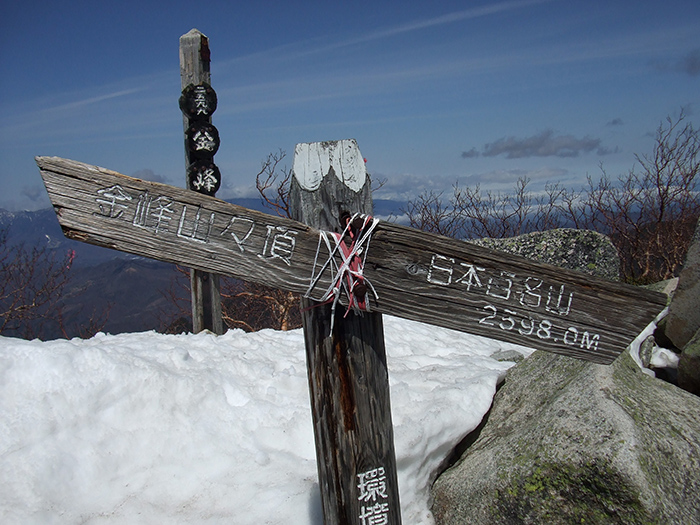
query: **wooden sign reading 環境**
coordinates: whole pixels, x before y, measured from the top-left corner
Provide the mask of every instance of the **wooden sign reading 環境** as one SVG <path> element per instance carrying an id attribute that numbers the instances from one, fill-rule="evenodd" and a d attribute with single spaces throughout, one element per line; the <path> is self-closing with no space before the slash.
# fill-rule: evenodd
<path id="1" fill-rule="evenodd" d="M 611 362 L 665 307 L 665 295 L 520 258 L 460 241 L 381 221 L 375 229 L 367 252 L 364 274 L 378 294 L 370 299 L 370 308 L 375 311 L 606 364 Z M 264 214 L 179 188 L 131 178 L 109 170 L 55 157 L 37 157 L 37 163 L 65 234 L 71 238 L 114 249 L 221 274 L 319 298 L 332 281 L 333 265 L 327 265 L 320 277 L 314 261 L 329 259 L 328 251 L 319 240 L 319 231 L 295 221 Z M 309 289 L 309 283 L 318 278 L 315 288 Z"/>
<path id="2" fill-rule="evenodd" d="M 316 448 L 318 476 L 325 525 L 369 523 L 401 525 L 400 501 L 390 402 L 390 390 L 382 316 L 379 312 L 363 312 L 359 315 L 339 305 L 305 298 L 300 301 L 307 362 L 309 390 Z M 318 234 L 321 246 L 339 247 L 348 268 L 356 273 L 351 280 L 340 272 L 332 286 L 344 292 L 358 309 L 369 296 L 360 265 L 349 253 L 370 248 L 366 242 L 375 222 L 366 217 L 353 220 L 341 246 L 332 232 L 344 228 L 353 214 L 371 214 L 373 208 L 371 185 L 359 147 L 354 139 L 296 145 L 288 198 L 290 217 L 324 232 Z M 324 276 L 323 266 L 342 262 L 336 256 L 332 262 L 326 251 L 319 250 L 310 268 L 314 276 Z M 326 283 L 320 287 L 312 281 L 309 287 L 315 298 L 322 292 L 333 294 Z"/>

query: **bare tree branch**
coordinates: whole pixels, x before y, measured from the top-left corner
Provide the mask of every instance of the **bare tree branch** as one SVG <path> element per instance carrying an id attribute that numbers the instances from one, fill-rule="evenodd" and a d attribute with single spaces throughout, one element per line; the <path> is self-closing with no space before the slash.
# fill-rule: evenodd
<path id="1" fill-rule="evenodd" d="M 635 283 L 645 283 L 669 278 L 677 274 L 682 266 L 700 211 L 700 136 L 682 111 L 677 119 L 668 118 L 657 129 L 654 149 L 650 155 L 636 155 L 640 168 L 612 180 L 601 166 L 602 177 L 596 182 L 588 175 L 587 186 L 579 191 L 561 188 L 558 184 L 546 184 L 544 193 L 536 196 L 527 188 L 530 182 L 526 177 L 518 179 L 513 190 L 507 193 L 481 191 L 479 184 L 472 188 L 455 185 L 450 199 L 443 199 L 442 194 L 426 193 L 409 202 L 403 211 L 408 217 L 411 226 L 428 231 L 459 238 L 491 237 L 498 238 L 561 227 L 569 227 L 594 230 L 609 236 L 621 254 L 623 279 Z"/>
<path id="2" fill-rule="evenodd" d="M 268 208 L 276 212 L 280 217 L 289 217 L 289 204 L 288 200 L 292 171 L 285 166 L 280 168 L 280 164 L 286 156 L 286 152 L 280 149 L 278 152 L 269 154 L 267 158 L 262 162 L 261 168 L 256 177 L 256 188 L 260 194 L 264 205 Z"/>

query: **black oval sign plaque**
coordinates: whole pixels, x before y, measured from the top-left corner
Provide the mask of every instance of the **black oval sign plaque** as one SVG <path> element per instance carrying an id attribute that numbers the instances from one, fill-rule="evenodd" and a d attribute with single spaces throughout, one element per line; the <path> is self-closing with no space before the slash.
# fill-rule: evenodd
<path id="1" fill-rule="evenodd" d="M 191 120 L 208 120 L 217 108 L 217 97 L 215 92 L 211 86 L 205 82 L 196 86 L 191 84 L 183 91 L 179 101 L 181 111 Z"/>
<path id="2" fill-rule="evenodd" d="M 221 183 L 221 175 L 219 169 L 213 162 L 206 160 L 203 160 L 192 163 L 187 170 L 188 185 L 189 189 L 206 195 L 213 196 L 219 188 Z"/>
<path id="3" fill-rule="evenodd" d="M 220 139 L 218 131 L 213 125 L 205 122 L 194 122 L 188 129 L 186 133 L 187 145 L 190 154 L 193 158 L 204 159 L 211 159 L 218 150 L 220 143 Z"/>

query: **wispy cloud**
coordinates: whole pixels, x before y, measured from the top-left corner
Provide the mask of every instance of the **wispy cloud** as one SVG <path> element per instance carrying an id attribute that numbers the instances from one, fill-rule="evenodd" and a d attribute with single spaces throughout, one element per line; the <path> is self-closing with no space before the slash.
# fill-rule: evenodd
<path id="1" fill-rule="evenodd" d="M 296 106 L 324 100 L 333 100 L 351 97 L 366 97 L 397 89 L 403 92 L 418 88 L 420 81 L 435 84 L 447 79 L 478 75 L 488 75 L 505 71 L 518 73 L 536 68 L 549 68 L 572 64 L 616 60 L 643 54 L 649 46 L 667 50 L 675 44 L 668 42 L 668 34 L 664 31 L 648 34 L 637 33 L 611 36 L 605 40 L 584 38 L 574 40 L 554 49 L 538 43 L 508 50 L 423 57 L 409 56 L 386 56 L 380 48 L 358 67 L 338 63 L 337 54 L 330 51 L 358 43 L 374 41 L 458 20 L 541 3 L 546 0 L 536 2 L 508 2 L 464 11 L 376 31 L 353 38 L 316 46 L 310 40 L 278 48 L 232 68 L 217 66 L 217 78 L 221 85 L 230 85 L 228 89 L 221 87 L 217 89 L 221 100 L 236 100 L 235 107 L 221 104 L 218 115 L 263 110 L 283 106 Z M 301 58 L 309 54 L 322 54 L 327 51 L 325 55 L 309 61 Z M 637 61 L 625 60 L 623 67 L 636 68 Z M 570 77 L 562 77 L 562 83 L 572 83 Z M 692 71 L 692 56 L 687 60 Z M 678 28 L 684 34 L 688 33 L 684 28 Z"/>
<path id="2" fill-rule="evenodd" d="M 263 51 L 256 52 L 245 56 L 240 56 L 219 64 L 228 66 L 245 62 L 255 62 L 271 60 L 284 61 L 293 60 L 311 55 L 325 53 L 352 46 L 383 40 L 410 33 L 459 22 L 522 9 L 532 6 L 552 2 L 557 0 L 514 0 L 454 12 L 435 17 L 417 20 L 368 32 L 354 37 L 337 40 L 329 43 L 326 39 L 318 38 L 285 44 Z"/>
<path id="3" fill-rule="evenodd" d="M 427 177 L 418 174 L 406 173 L 387 175 L 380 173 L 373 173 L 373 177 L 383 181 L 383 185 L 373 192 L 374 198 L 383 199 L 389 199 L 399 201 L 405 201 L 416 198 L 418 195 L 431 192 L 440 193 L 449 193 L 455 183 L 455 178 L 438 175 Z"/>
<path id="4" fill-rule="evenodd" d="M 140 87 L 136 88 L 126 89 L 114 92 L 98 95 L 86 98 L 55 106 L 44 111 L 51 112 L 53 111 L 58 112 L 69 110 L 74 110 L 86 106 L 121 97 L 144 91 L 144 87 Z"/>
<path id="5" fill-rule="evenodd" d="M 416 87 L 420 83 L 434 83 L 437 78 L 445 78 L 455 75 L 463 76 L 471 70 L 482 68 L 487 59 L 472 60 L 468 59 L 451 60 L 445 59 L 427 63 L 396 64 L 390 67 L 383 64 L 368 65 L 361 75 L 351 69 L 333 71 L 322 68 L 314 72 L 301 74 L 292 71 L 288 76 L 265 82 L 250 83 L 217 90 L 220 100 L 235 100 L 237 104 L 228 106 L 220 102 L 217 115 L 263 110 L 284 106 L 289 107 L 329 100 L 364 97 L 368 101 L 372 95 L 407 90 L 406 86 Z"/>
<path id="6" fill-rule="evenodd" d="M 679 71 L 683 72 L 691 76 L 700 76 L 700 49 L 695 49 L 687 54 L 679 63 Z"/>
<path id="7" fill-rule="evenodd" d="M 131 176 L 133 177 L 144 180 L 163 183 L 169 182 L 169 179 L 160 174 L 156 173 L 151 169 L 145 168 L 132 173 Z"/>
<path id="8" fill-rule="evenodd" d="M 696 38 L 698 24 L 691 22 L 685 25 L 672 28 L 662 27 L 652 30 L 641 30 L 633 27 L 628 31 L 595 38 L 583 36 L 570 39 L 555 47 L 527 46 L 522 49 L 513 49 L 511 55 L 512 60 L 508 63 L 505 56 L 501 57 L 501 65 L 545 66 L 625 59 L 631 57 L 639 57 L 644 59 L 652 54 L 675 54 L 686 47 L 685 42 L 691 38 Z M 656 68 L 669 70 L 673 67 L 686 72 L 694 71 L 693 66 L 697 57 L 695 52 L 690 52 L 683 59 L 675 61 L 655 59 L 651 62 Z M 635 67 L 632 62 L 627 67 Z"/>
<path id="9" fill-rule="evenodd" d="M 20 194 L 22 197 L 26 197 L 28 199 L 32 202 L 36 202 L 46 196 L 46 192 L 44 188 L 40 185 L 35 185 L 33 186 L 26 186 L 22 187 Z"/>
<path id="10" fill-rule="evenodd" d="M 177 99 L 168 92 L 167 81 L 170 77 L 170 72 L 151 73 L 100 85 L 89 85 L 73 91 L 47 93 L 40 97 L 27 99 L 16 105 L 0 104 L 0 113 L 4 113 L 6 117 L 0 124 L 0 139 L 8 143 L 23 141 L 74 141 L 78 139 L 82 142 L 104 139 L 110 135 L 113 140 L 115 132 L 124 132 L 132 136 L 135 131 L 153 133 L 153 128 L 158 126 L 164 118 L 166 108 L 177 107 Z"/>
<path id="11" fill-rule="evenodd" d="M 554 0 L 518 0 L 483 6 L 450 13 L 436 17 L 423 20 L 418 20 L 404 24 L 380 30 L 338 43 L 337 47 L 353 45 L 392 37 L 424 29 L 450 24 L 457 22 L 525 8 L 531 6 L 550 2 Z"/>
<path id="12" fill-rule="evenodd" d="M 494 170 L 481 173 L 473 174 L 465 178 L 464 182 L 469 185 L 473 185 L 477 184 L 490 187 L 500 187 L 512 189 L 518 179 L 526 179 L 533 183 L 541 185 L 550 182 L 559 182 L 569 177 L 570 175 L 569 171 L 561 168 L 545 167 L 532 170 L 520 169 Z"/>
<path id="13" fill-rule="evenodd" d="M 653 66 L 660 71 L 667 72 L 672 72 L 686 74 L 691 77 L 700 76 L 700 48 L 692 50 L 679 59 L 671 60 L 657 60 L 652 62 Z"/>
<path id="14" fill-rule="evenodd" d="M 491 170 L 459 177 L 452 177 L 436 175 L 429 177 L 419 175 L 403 173 L 399 175 L 384 176 L 377 174 L 378 178 L 384 180 L 384 184 L 373 193 L 375 199 L 390 199 L 400 201 L 415 199 L 418 195 L 430 193 L 439 194 L 446 198 L 454 191 L 455 184 L 460 187 L 479 185 L 483 190 L 511 192 L 519 179 L 525 179 L 529 181 L 529 188 L 533 191 L 542 191 L 548 183 L 560 183 L 570 181 L 572 177 L 572 173 L 566 169 L 554 167 L 543 167 L 535 169 L 505 169 Z"/>
<path id="15" fill-rule="evenodd" d="M 469 158 L 475 158 L 480 156 L 480 155 L 479 151 L 475 148 L 471 148 L 470 150 L 462 152 L 461 157 L 466 159 Z"/>
<path id="16" fill-rule="evenodd" d="M 547 129 L 537 134 L 522 138 L 511 136 L 501 138 L 484 145 L 480 152 L 475 147 L 462 153 L 462 158 L 472 158 L 480 156 L 489 157 L 504 156 L 509 159 L 516 159 L 534 157 L 577 157 L 582 153 L 589 153 L 595 150 L 598 155 L 605 155 L 618 151 L 601 146 L 601 139 L 587 136 L 582 138 L 577 138 L 572 135 L 557 135 L 552 129 Z"/>

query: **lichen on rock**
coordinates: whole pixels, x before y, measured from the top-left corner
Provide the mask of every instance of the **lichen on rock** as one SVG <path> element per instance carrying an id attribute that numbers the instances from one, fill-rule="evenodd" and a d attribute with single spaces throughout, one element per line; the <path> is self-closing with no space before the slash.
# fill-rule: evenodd
<path id="1" fill-rule="evenodd" d="M 561 267 L 616 281 L 620 279 L 620 261 L 618 252 L 608 237 L 596 232 L 588 230 L 564 229 L 556 229 L 546 231 L 529 233 L 515 237 L 503 239 L 487 238 L 469 241 L 475 244 Z"/>
<path id="2" fill-rule="evenodd" d="M 497 393 L 489 416 L 478 437 L 455 465 L 440 476 L 433 487 L 433 511 L 438 524 L 571 523 L 612 523 L 628 524 L 649 523 L 700 523 L 700 504 L 696 497 L 700 481 L 700 399 L 673 386 L 643 374 L 626 351 L 609 367 L 542 352 L 536 352 L 508 372 L 504 385 Z"/>

